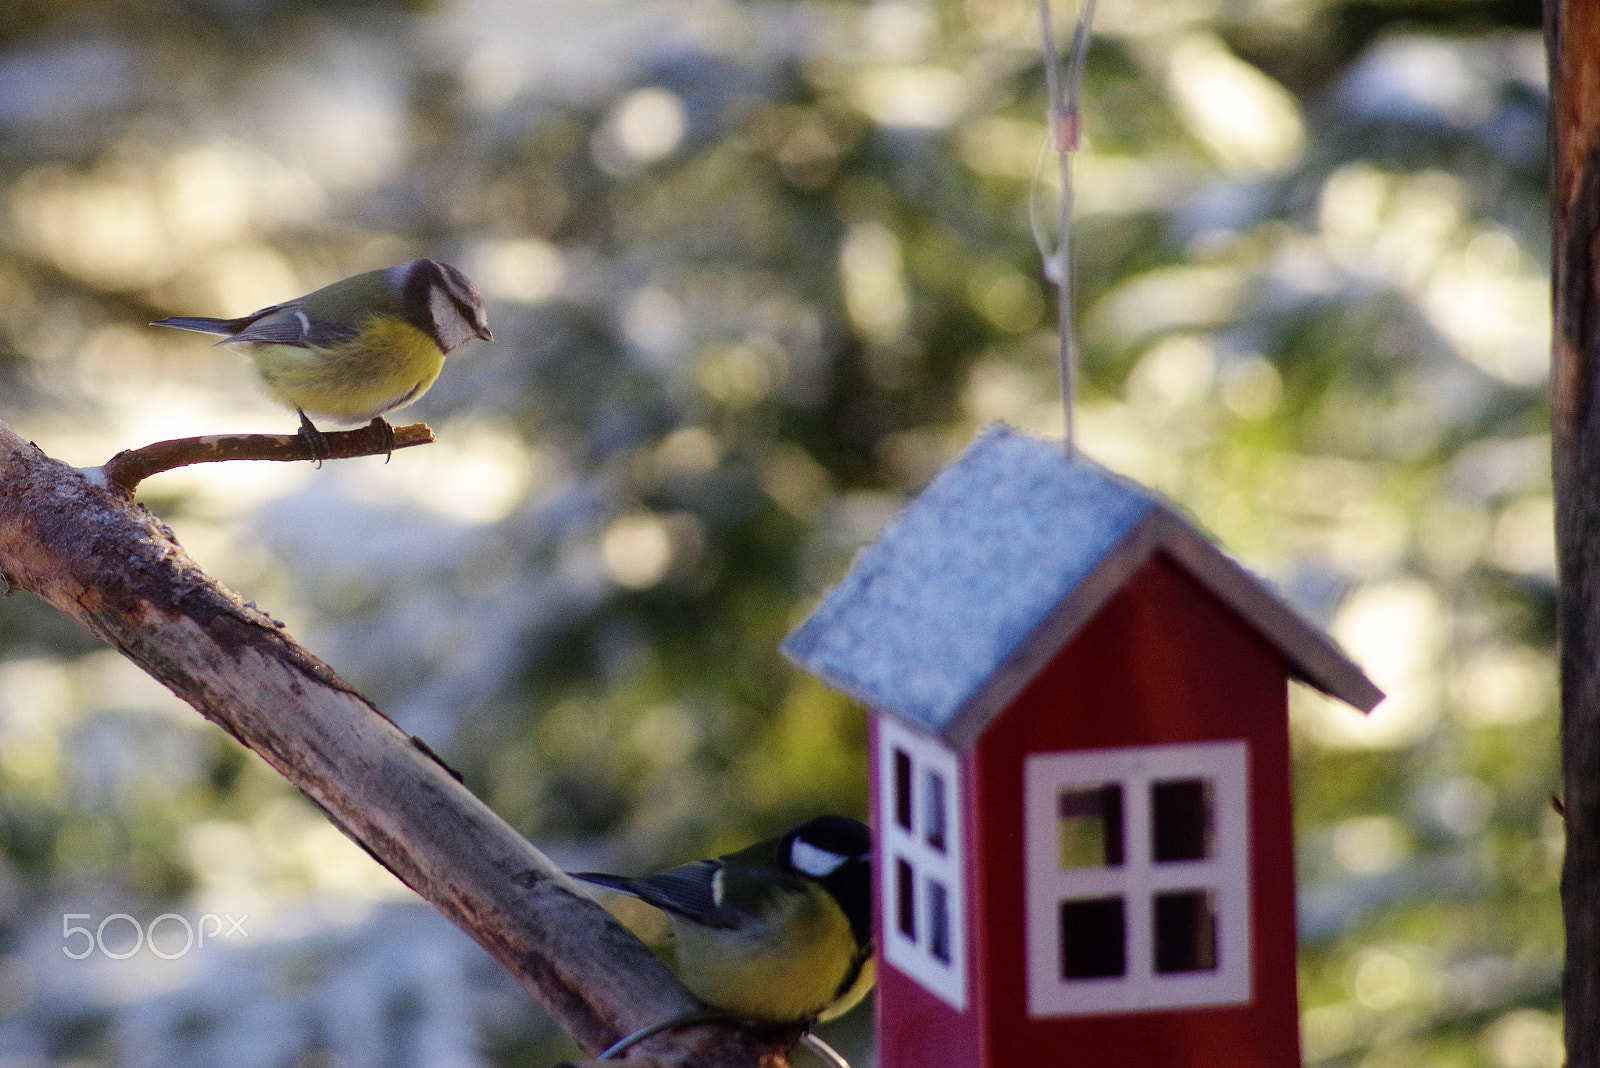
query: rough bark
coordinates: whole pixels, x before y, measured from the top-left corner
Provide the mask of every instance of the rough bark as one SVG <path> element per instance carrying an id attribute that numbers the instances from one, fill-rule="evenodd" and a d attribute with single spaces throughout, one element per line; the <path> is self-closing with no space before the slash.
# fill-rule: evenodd
<path id="1" fill-rule="evenodd" d="M 470 793 L 422 742 L 409 736 L 267 616 L 206 576 L 160 521 L 100 480 L 51 459 L 0 424 L 0 572 L 6 584 L 45 599 L 125 655 L 290 780 L 373 857 L 475 939 L 591 1054 L 639 1028 L 700 1007 L 656 958 L 591 900 L 574 892 L 566 875 Z M 664 1034 L 638 1045 L 635 1060 L 722 1067 L 787 1064 L 784 1046 L 719 1027 L 703 1026 Z"/>
<path id="2" fill-rule="evenodd" d="M 1575 1068 L 1600 1068 L 1600 406 L 1600 325 L 1597 321 L 1597 242 L 1600 238 L 1600 3 L 1546 0 L 1545 11 L 1551 87 L 1552 255 L 1554 312 L 1551 379 L 1553 466 L 1560 587 L 1558 613 L 1561 651 L 1562 747 L 1567 847 L 1562 880 L 1562 902 L 1568 941 L 1564 989 L 1568 1063 Z"/>

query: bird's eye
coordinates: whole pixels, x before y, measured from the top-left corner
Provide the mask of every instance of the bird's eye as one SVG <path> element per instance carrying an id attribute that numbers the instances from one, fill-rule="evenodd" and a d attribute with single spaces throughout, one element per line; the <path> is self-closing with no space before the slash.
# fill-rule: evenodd
<path id="1" fill-rule="evenodd" d="M 851 858 L 815 845 L 797 837 L 791 844 L 790 853 L 790 863 L 795 870 L 815 878 L 821 878 L 832 874 Z"/>

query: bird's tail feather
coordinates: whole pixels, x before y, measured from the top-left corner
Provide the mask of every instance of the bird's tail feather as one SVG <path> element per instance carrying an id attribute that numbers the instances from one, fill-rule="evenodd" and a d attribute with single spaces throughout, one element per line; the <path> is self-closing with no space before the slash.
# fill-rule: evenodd
<path id="1" fill-rule="evenodd" d="M 238 332 L 239 325 L 237 320 L 222 319 L 202 317 L 173 317 L 154 321 L 150 325 L 168 327 L 216 335 L 230 336 Z"/>
<path id="2" fill-rule="evenodd" d="M 633 896 L 639 896 L 634 880 L 624 877 L 602 873 L 584 872 L 568 873 L 575 879 L 606 887 L 615 891 Z"/>

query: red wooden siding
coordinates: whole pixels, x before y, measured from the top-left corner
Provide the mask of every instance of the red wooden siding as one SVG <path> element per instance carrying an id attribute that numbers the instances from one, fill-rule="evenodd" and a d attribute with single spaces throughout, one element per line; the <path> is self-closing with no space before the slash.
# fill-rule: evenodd
<path id="1" fill-rule="evenodd" d="M 970 890 L 980 1001 L 988 1006 L 983 1068 L 1037 1068 L 1083 1062 L 1102 1068 L 1284 1068 L 1300 1065 L 1295 960 L 1293 849 L 1289 771 L 1286 664 L 1278 652 L 1182 569 L 1160 554 L 1144 565 L 990 726 L 972 753 L 977 828 L 970 855 L 986 874 Z M 1253 953 L 1252 1002 L 1246 1005 L 1032 1020 L 1026 1016 L 1022 831 L 1023 758 L 1031 752 L 1244 738 L 1249 744 Z M 896 1009 L 880 1007 L 880 1018 L 897 1034 Z M 885 1059 L 884 1064 L 937 1063 Z M 879 995 L 886 1001 L 896 996 L 892 987 Z"/>

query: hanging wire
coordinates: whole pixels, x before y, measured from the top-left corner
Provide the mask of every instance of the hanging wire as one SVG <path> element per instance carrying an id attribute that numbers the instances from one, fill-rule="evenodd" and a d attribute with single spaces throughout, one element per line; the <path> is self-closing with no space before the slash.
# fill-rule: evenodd
<path id="1" fill-rule="evenodd" d="M 1049 99 L 1048 143 L 1057 156 L 1060 190 L 1057 207 L 1056 240 L 1052 249 L 1037 213 L 1037 201 L 1029 202 L 1034 236 L 1044 262 L 1044 275 L 1058 290 L 1058 328 L 1060 336 L 1060 367 L 1065 424 L 1065 445 L 1069 453 L 1075 450 L 1075 410 L 1077 348 L 1076 344 L 1071 233 L 1073 210 L 1072 154 L 1079 147 L 1081 128 L 1080 101 L 1084 66 L 1096 0 L 1081 0 L 1071 51 L 1065 67 L 1056 40 L 1050 0 L 1039 0 L 1046 88 Z M 1040 187 L 1042 175 L 1035 175 L 1035 189 Z M 1042 145 L 1040 162 L 1042 171 L 1045 149 Z"/>

